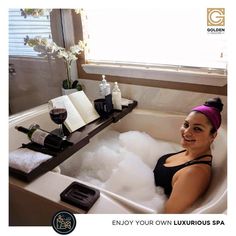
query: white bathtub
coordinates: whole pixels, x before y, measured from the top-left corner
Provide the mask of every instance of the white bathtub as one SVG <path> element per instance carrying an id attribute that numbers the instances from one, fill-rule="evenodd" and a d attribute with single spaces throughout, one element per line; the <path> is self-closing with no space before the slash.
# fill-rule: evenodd
<path id="1" fill-rule="evenodd" d="M 59 209 L 68 209 L 76 213 L 84 213 L 84 211 L 66 203 L 60 201 L 60 194 L 71 182 L 79 180 L 66 176 L 54 171 L 49 171 L 30 183 L 23 182 L 13 177 L 10 177 L 10 224 L 15 225 L 47 225 L 51 220 L 52 215 Z M 206 194 L 189 209 L 185 213 L 225 213 L 227 210 L 227 161 L 226 126 L 222 125 L 215 140 L 213 150 L 213 176 L 211 184 Z M 185 117 L 185 114 L 172 114 L 146 110 L 136 109 L 116 123 L 110 125 L 108 129 L 113 129 L 120 132 L 125 132 L 131 130 L 144 131 L 154 138 L 172 142 L 179 143 L 179 129 Z M 27 142 L 27 137 L 14 129 L 14 125 L 21 125 L 27 127 L 34 122 L 38 123 L 43 129 L 52 130 L 55 126 L 50 119 L 48 113 L 47 106 L 43 105 L 11 117 L 9 123 L 9 135 L 10 151 L 19 147 L 22 143 Z M 156 213 L 153 210 L 129 200 L 123 197 L 103 189 L 100 189 L 101 193 L 98 200 L 89 211 L 88 213 Z M 79 151 L 72 156 L 79 156 Z M 34 213 L 38 211 L 38 215 Z M 90 141 L 92 143 L 93 137 Z"/>

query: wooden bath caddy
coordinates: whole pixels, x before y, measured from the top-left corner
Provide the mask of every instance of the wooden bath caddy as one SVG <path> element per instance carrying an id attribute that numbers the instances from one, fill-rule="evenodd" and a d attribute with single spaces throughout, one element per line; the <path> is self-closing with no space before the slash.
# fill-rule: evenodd
<path id="1" fill-rule="evenodd" d="M 9 167 L 9 174 L 24 181 L 29 182 L 43 174 L 51 170 L 60 164 L 83 147 L 88 144 L 90 139 L 95 135 L 111 124 L 116 122 L 121 119 L 133 110 L 137 105 L 137 100 L 125 107 L 122 107 L 122 111 L 113 111 L 110 115 L 105 118 L 100 118 L 75 131 L 72 133 L 67 132 L 68 136 L 67 140 L 72 143 L 72 145 L 68 145 L 65 149 L 60 151 L 50 150 L 35 143 L 22 144 L 23 146 L 31 149 L 37 151 L 48 154 L 54 156 L 46 162 L 44 162 L 40 165 L 28 173 Z"/>

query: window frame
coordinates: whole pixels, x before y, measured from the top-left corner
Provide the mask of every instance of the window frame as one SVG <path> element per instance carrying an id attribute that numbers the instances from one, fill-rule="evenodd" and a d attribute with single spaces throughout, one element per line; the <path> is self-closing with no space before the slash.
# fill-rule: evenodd
<path id="1" fill-rule="evenodd" d="M 122 63 L 118 62 L 111 63 L 99 61 L 90 61 L 86 60 L 86 54 L 82 52 L 77 62 L 79 78 L 94 80 L 101 80 L 101 74 L 106 74 L 108 79 L 112 82 L 116 81 L 121 83 L 165 88 L 181 90 L 186 90 L 214 94 L 227 95 L 227 69 L 219 69 L 182 66 L 182 67 L 167 65 L 160 65 L 158 66 Z M 75 41 L 86 40 L 86 35 L 82 32 L 86 32 L 86 29 L 83 29 L 84 24 L 80 14 L 76 14 L 72 11 Z"/>

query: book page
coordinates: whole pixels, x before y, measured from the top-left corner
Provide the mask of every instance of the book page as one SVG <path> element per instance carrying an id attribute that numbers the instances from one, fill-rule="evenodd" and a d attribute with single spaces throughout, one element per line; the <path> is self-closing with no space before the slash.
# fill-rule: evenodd
<path id="1" fill-rule="evenodd" d="M 86 95 L 83 91 L 79 91 L 69 95 L 69 97 L 71 101 L 74 105 L 86 123 L 89 123 L 100 117 L 93 105 Z"/>
<path id="2" fill-rule="evenodd" d="M 87 124 L 85 122 L 83 119 L 76 109 L 71 101 L 68 96 L 64 95 L 65 96 L 58 97 L 53 99 L 49 101 L 50 104 L 51 102 L 53 106 L 57 108 L 64 107 L 67 109 L 67 118 L 64 123 L 67 129 L 71 132 L 72 132 L 81 127 Z"/>

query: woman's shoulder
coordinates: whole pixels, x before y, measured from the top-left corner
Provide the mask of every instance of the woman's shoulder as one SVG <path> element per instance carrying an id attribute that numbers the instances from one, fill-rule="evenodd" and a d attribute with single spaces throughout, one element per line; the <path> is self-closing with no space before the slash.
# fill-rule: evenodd
<path id="1" fill-rule="evenodd" d="M 197 176 L 201 175 L 202 176 L 211 174 L 211 167 L 208 165 L 200 163 L 198 165 L 197 163 L 194 165 L 187 166 L 189 167 L 185 169 L 188 171 L 186 171 L 186 175 L 190 175 Z"/>
<path id="2" fill-rule="evenodd" d="M 179 171 L 179 173 L 175 173 L 178 175 L 176 177 L 182 181 L 185 181 L 189 183 L 190 184 L 203 184 L 203 185 L 207 184 L 210 180 L 211 174 L 211 170 L 210 166 L 203 164 L 199 164 L 195 165 L 191 165 L 186 167 Z"/>
<path id="3" fill-rule="evenodd" d="M 179 206 L 176 208 L 181 208 L 185 209 L 193 204 L 207 189 L 209 185 L 210 181 L 210 173 L 203 168 L 199 166 L 189 166 L 185 168 L 184 168 L 177 173 L 176 174 L 172 180 L 172 185 L 173 187 L 171 195 L 169 199 L 169 208 L 172 207 Z M 172 204 L 170 204 L 171 201 Z"/>

